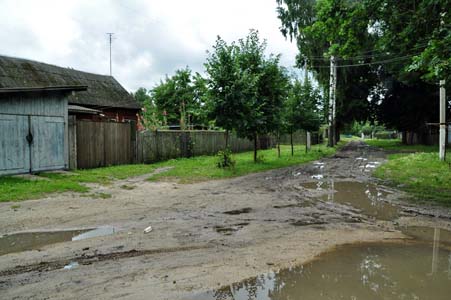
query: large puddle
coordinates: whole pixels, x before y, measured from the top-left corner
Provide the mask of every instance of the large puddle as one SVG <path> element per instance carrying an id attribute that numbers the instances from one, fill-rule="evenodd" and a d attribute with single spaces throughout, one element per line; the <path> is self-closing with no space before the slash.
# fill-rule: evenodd
<path id="1" fill-rule="evenodd" d="M 332 180 L 326 181 L 310 182 L 301 185 L 304 187 L 310 189 L 325 190 L 326 194 L 321 197 L 322 200 L 332 202 L 349 205 L 362 211 L 363 214 L 382 220 L 391 220 L 396 219 L 399 213 L 398 209 L 393 205 L 384 200 L 389 193 L 376 185 L 370 183 L 350 182 L 336 182 Z"/>
<path id="2" fill-rule="evenodd" d="M 283 270 L 277 273 L 266 274 L 217 290 L 197 295 L 190 299 L 205 300 L 225 300 L 229 299 L 238 300 L 289 300 L 293 299 L 312 300 L 324 300 L 347 299 L 351 300 L 410 299 L 422 299 L 447 300 L 451 299 L 451 245 L 447 239 L 440 248 L 440 236 L 450 237 L 450 232 L 438 229 L 422 230 L 431 234 L 433 242 L 427 242 L 408 244 L 385 244 L 353 245 L 343 246 L 334 251 L 320 256 L 317 260 L 299 267 Z"/>
<path id="3" fill-rule="evenodd" d="M 62 231 L 40 232 L 29 232 L 0 236 L 0 255 L 17 252 L 39 249 L 44 246 L 57 243 L 71 241 L 75 241 L 90 238 L 108 235 L 114 233 L 114 227 L 101 227 L 94 229 Z"/>

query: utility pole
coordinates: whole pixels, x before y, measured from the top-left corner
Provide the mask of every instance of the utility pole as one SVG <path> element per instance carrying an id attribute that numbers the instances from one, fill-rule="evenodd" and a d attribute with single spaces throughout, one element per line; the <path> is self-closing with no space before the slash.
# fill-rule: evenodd
<path id="1" fill-rule="evenodd" d="M 440 83 L 440 118 L 439 122 L 440 122 L 439 144 L 439 157 L 441 161 L 445 161 L 446 149 L 446 97 L 445 80 L 441 80 Z"/>
<path id="2" fill-rule="evenodd" d="M 113 38 L 111 37 L 115 34 L 113 33 L 106 33 L 109 37 L 109 50 L 110 66 L 110 76 L 112 76 L 112 42 Z"/>
<path id="3" fill-rule="evenodd" d="M 445 161 L 446 155 L 446 97 L 445 80 L 440 80 L 439 85 L 440 83 L 440 116 L 439 123 L 440 121 L 439 143 L 439 158 L 441 161 Z M 441 13 L 441 18 L 440 27 L 444 26 L 444 22 L 443 19 L 444 13 Z"/>
<path id="4" fill-rule="evenodd" d="M 306 152 L 308 152 L 311 148 L 311 135 L 309 131 L 306 131 Z M 308 64 L 306 60 L 305 65 L 305 67 L 304 82 L 303 81 L 304 86 L 304 88 L 309 79 L 308 78 Z"/>
<path id="5" fill-rule="evenodd" d="M 329 97 L 329 146 L 332 147 L 336 145 L 336 74 L 337 76 L 336 67 L 335 56 L 332 55 L 330 59 L 330 74 Z"/>

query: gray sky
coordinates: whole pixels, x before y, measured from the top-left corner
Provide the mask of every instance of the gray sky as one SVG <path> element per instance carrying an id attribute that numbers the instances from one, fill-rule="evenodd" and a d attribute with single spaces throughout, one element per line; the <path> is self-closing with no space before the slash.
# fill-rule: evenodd
<path id="1" fill-rule="evenodd" d="M 95 73 L 109 74 L 109 61 L 107 32 L 115 32 L 113 44 L 113 76 L 131 92 L 140 87 L 152 88 L 165 74 L 172 75 L 176 69 L 188 66 L 195 71 L 202 72 L 207 50 L 211 49 L 218 35 L 230 42 L 246 36 L 250 28 L 259 30 L 261 38 L 267 39 L 269 52 L 282 54 L 281 64 L 290 68 L 294 63 L 297 50 L 295 44 L 284 39 L 279 30 L 280 23 L 276 15 L 276 0 L 120 0 L 0 0 L 0 55 L 5 55 L 26 58 Z"/>

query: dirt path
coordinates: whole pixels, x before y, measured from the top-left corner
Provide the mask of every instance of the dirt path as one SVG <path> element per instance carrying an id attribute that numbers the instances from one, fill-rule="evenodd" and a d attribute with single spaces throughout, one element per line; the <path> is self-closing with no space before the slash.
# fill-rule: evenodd
<path id="1" fill-rule="evenodd" d="M 117 232 L 113 235 L 45 246 L 38 250 L 0 255 L 0 293 L 2 299 L 182 299 L 196 292 L 212 289 L 272 270 L 304 263 L 323 252 L 345 243 L 398 240 L 406 237 L 397 230 L 397 225 L 432 225 L 451 229 L 450 210 L 437 208 L 419 207 L 399 201 L 405 196 L 401 192 L 378 185 L 376 192 L 371 190 L 373 180 L 370 175 L 373 168 L 384 161 L 385 153 L 354 141 L 333 157 L 312 164 L 261 173 L 228 180 L 214 181 L 185 185 L 147 182 L 144 177 L 117 182 L 109 186 L 96 186 L 91 198 L 75 194 L 58 194 L 45 199 L 20 202 L 20 209 L 11 209 L 11 203 L 0 203 L 0 234 L 24 231 L 90 228 L 101 226 L 114 226 Z M 375 194 L 376 201 L 396 209 L 386 218 L 369 214 L 339 200 L 330 201 L 335 196 L 329 190 L 352 185 L 357 182 L 367 187 L 365 192 Z M 67 271 L 62 268 L 70 262 L 78 262 L 79 266 Z M 95 194 L 110 194 L 111 198 L 103 199 Z M 149 234 L 142 231 L 150 224 L 153 229 Z M 315 185 L 322 185 L 329 188 L 316 189 Z M 385 213 L 386 206 L 380 210 Z"/>

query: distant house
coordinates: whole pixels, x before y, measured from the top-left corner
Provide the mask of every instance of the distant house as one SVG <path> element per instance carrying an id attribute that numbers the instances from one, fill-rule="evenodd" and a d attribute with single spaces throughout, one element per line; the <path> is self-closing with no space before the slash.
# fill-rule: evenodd
<path id="1" fill-rule="evenodd" d="M 82 92 L 74 93 L 68 96 L 68 111 L 69 115 L 76 115 L 78 119 L 83 119 L 98 120 L 105 119 L 119 122 L 128 121 L 138 121 L 137 113 L 142 109 L 130 93 L 126 91 L 114 77 L 84 72 L 69 68 L 65 68 L 35 61 L 4 56 L 0 56 L 0 88 L 29 88 L 59 86 L 87 86 L 87 90 Z"/>
<path id="2" fill-rule="evenodd" d="M 76 143 L 70 121 L 72 119 L 124 122 L 129 121 L 137 121 L 137 117 L 140 107 L 133 98 L 113 77 L 93 74 L 23 59 L 0 56 L 0 175 L 14 174 L 62 169 L 66 169 L 72 164 L 70 154 L 76 150 Z"/>

